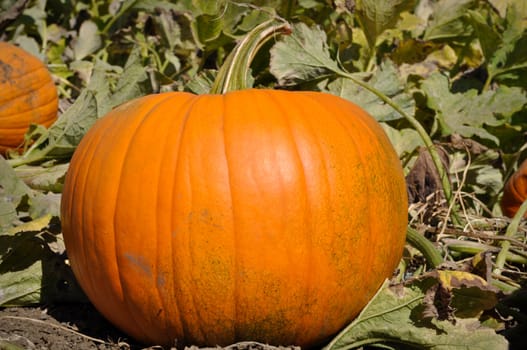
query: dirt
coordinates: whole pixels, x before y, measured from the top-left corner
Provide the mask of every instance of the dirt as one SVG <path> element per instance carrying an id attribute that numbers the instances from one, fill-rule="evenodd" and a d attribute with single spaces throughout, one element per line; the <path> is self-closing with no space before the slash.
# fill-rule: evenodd
<path id="1" fill-rule="evenodd" d="M 63 350 L 79 349 L 77 350 L 100 349 L 142 349 L 146 347 L 139 345 L 107 322 L 94 308 L 91 304 L 64 304 L 62 305 L 52 305 L 45 307 L 32 307 L 0 309 L 0 350 L 11 350 L 10 345 L 14 349 Z"/>
<path id="2" fill-rule="evenodd" d="M 0 308 L 0 350 L 89 350 L 93 349 L 104 350 L 137 350 L 141 349 L 162 350 L 175 350 L 175 348 L 169 349 L 158 346 L 146 347 L 134 341 L 114 327 L 100 315 L 92 305 L 88 303 L 80 304 L 65 304 L 34 307 Z M 188 347 L 184 350 L 301 350 L 297 347 L 276 347 L 254 342 L 242 342 L 223 348 L 206 348 Z"/>

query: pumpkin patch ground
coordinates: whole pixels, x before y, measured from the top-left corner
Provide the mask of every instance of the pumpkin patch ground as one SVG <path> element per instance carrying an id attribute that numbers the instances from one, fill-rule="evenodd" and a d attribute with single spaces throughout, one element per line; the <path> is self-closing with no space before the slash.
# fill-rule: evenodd
<path id="1" fill-rule="evenodd" d="M 3 0 L 0 9 L 0 350 L 41 349 L 195 349 L 256 350 L 431 349 L 524 350 L 527 331 L 527 58 L 527 4 L 513 0 L 215 1 Z"/>
<path id="2" fill-rule="evenodd" d="M 69 350 L 73 349 L 78 350 L 134 350 L 145 349 L 145 346 L 133 341 L 125 334 L 115 328 L 98 313 L 92 304 L 63 304 L 40 307 L 9 308 L 0 311 L 0 350 L 35 350 L 40 349 Z M 229 347 L 229 350 L 300 350 L 294 347 L 278 347 L 252 342 L 246 342 Z M 7 348 L 7 342 L 21 348 Z M 149 349 L 159 349 L 159 347 L 150 347 Z"/>

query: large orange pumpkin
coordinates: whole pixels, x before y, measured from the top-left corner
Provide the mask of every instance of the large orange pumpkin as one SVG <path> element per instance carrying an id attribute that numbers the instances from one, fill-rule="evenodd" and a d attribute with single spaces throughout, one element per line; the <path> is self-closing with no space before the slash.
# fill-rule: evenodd
<path id="1" fill-rule="evenodd" d="M 83 139 L 75 153 L 65 183 L 62 204 L 63 233 L 72 268 L 82 287 L 98 310 L 122 330 L 144 343 L 172 344 L 223 345 L 243 340 L 310 347 L 320 343 L 340 330 L 358 314 L 387 277 L 391 276 L 402 255 L 407 221 L 407 197 L 403 173 L 398 157 L 378 123 L 357 106 L 338 97 L 323 93 L 249 89 L 214 95 L 197 95 L 176 92 L 148 96 L 126 103 L 99 120 Z"/>
<path id="2" fill-rule="evenodd" d="M 503 190 L 503 194 L 501 204 L 502 211 L 505 216 L 512 217 L 515 215 L 521 205 L 527 198 L 527 160 L 524 160 L 519 167 L 513 174 L 506 183 Z M 527 218 L 527 214 L 523 217 Z"/>
<path id="3" fill-rule="evenodd" d="M 48 127 L 57 119 L 58 103 L 57 91 L 51 76 L 45 65 L 37 58 L 17 46 L 4 42 L 0 42 L 0 154 L 4 154 L 8 149 L 18 147 L 23 143 L 25 134 L 31 124 L 40 124 Z"/>

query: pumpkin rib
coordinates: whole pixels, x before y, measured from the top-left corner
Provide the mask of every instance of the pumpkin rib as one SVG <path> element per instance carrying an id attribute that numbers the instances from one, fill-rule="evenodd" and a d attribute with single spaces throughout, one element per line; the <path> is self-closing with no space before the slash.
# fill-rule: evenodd
<path id="1" fill-rule="evenodd" d="M 369 165 L 372 160 L 365 158 L 363 152 L 361 151 L 364 146 L 361 142 L 357 140 L 357 134 L 353 132 L 355 128 L 361 130 L 360 134 L 371 132 L 370 128 L 358 118 L 356 113 L 354 113 L 354 118 L 349 120 L 350 124 L 354 124 L 352 129 L 339 118 L 338 122 L 348 135 L 349 139 L 353 143 L 355 155 L 360 158 L 360 163 L 364 165 Z M 367 232 L 373 232 L 372 224 L 373 220 L 378 220 L 375 216 L 371 201 L 367 201 L 367 208 L 361 207 L 361 215 L 364 215 L 368 217 L 366 221 L 368 225 Z M 373 256 L 372 254 L 366 254 L 367 261 L 364 261 L 364 266 L 371 268 L 372 264 L 371 263 Z M 365 192 L 371 195 L 373 192 L 371 183 L 367 180 L 365 183 L 366 188 Z M 368 177 L 367 171 L 364 166 L 361 168 L 362 172 L 361 177 L 366 178 Z M 362 124 L 358 128 L 356 124 Z M 364 237 L 364 239 L 368 238 L 371 239 L 371 237 Z M 373 137 L 373 142 L 377 141 Z M 371 148 L 371 144 L 367 146 Z"/>
<path id="2" fill-rule="evenodd" d="M 95 188 L 95 193 L 84 192 L 82 198 L 85 200 L 80 204 L 85 213 L 80 219 L 82 224 L 84 234 L 89 235 L 82 247 L 81 254 L 86 260 L 85 267 L 89 267 L 91 262 L 86 258 L 91 255 L 90 251 L 99 252 L 97 247 L 98 241 L 94 234 L 105 227 L 89 227 L 91 222 L 94 226 L 96 221 L 90 218 L 101 209 L 93 206 L 99 204 L 100 200 L 92 200 L 92 196 L 100 197 L 100 188 L 106 179 L 97 172 L 99 160 L 104 153 L 108 151 L 105 139 L 113 138 L 112 130 L 119 130 L 119 120 L 116 118 L 109 119 L 99 125 L 99 130 L 93 129 L 97 124 L 92 128 L 95 132 L 96 137 L 93 143 L 94 147 L 86 147 L 92 152 L 85 155 L 90 158 L 85 160 L 90 167 L 84 176 L 84 190 L 86 191 L 90 188 Z M 106 306 L 97 305 L 101 312 L 108 315 L 112 307 L 111 301 L 104 298 L 106 288 L 112 291 L 111 296 L 115 295 L 111 287 L 102 287 L 98 286 L 98 282 L 97 275 L 92 275 L 87 271 L 83 276 L 82 280 L 85 281 L 87 275 L 90 292 L 95 293 L 97 300 L 103 300 Z M 118 292 L 123 299 L 126 292 L 121 283 L 120 277 L 111 281 L 117 284 Z M 105 228 L 110 231 L 107 234 L 109 238 L 115 235 L 115 225 L 110 225 L 112 226 Z M 118 263 L 116 258 L 115 271 L 119 271 Z M 108 269 L 106 261 L 102 265 L 106 270 Z M 104 244 L 110 244 L 106 237 Z M 104 257 L 97 254 L 97 258 L 101 259 Z M 114 237 L 113 242 L 113 247 L 116 246 Z M 91 181 L 95 184 L 90 186 Z M 127 314 L 125 318 L 130 319 Z M 91 171 L 95 171 L 93 175 Z M 110 210 L 114 210 L 113 206 Z"/>
<path id="3" fill-rule="evenodd" d="M 175 113 L 177 116 L 181 110 L 184 114 L 184 118 L 173 118 L 173 124 L 177 127 L 180 122 L 182 125 L 178 127 L 179 131 L 177 140 L 175 143 L 175 148 L 176 150 L 175 155 L 176 163 L 174 167 L 174 175 L 175 177 L 179 176 L 180 170 L 179 172 L 180 163 L 182 158 L 181 154 L 183 138 L 188 122 L 190 115 L 191 106 L 197 102 L 195 97 L 181 106 Z M 174 302 L 175 312 L 179 320 L 178 324 L 180 325 L 184 337 L 188 337 L 188 330 L 183 318 L 184 310 L 180 303 L 181 303 L 180 298 L 175 298 Z M 170 247 L 168 250 L 170 252 L 171 264 L 170 264 L 172 280 L 172 285 L 174 290 L 178 286 L 177 279 L 178 276 L 175 270 L 175 266 L 178 266 L 175 260 L 175 256 L 173 244 L 173 238 L 168 240 Z M 177 203 L 177 196 L 174 191 L 178 190 L 174 184 L 177 180 L 174 178 L 170 202 L 171 204 L 170 209 L 170 213 L 176 213 Z M 174 219 L 176 215 L 170 215 L 170 222 L 171 232 L 173 232 L 175 227 Z M 167 147 L 170 147 L 171 143 L 167 141 Z M 174 130 L 171 126 L 170 130 Z M 170 321 L 167 318 L 166 322 Z"/>
<path id="4" fill-rule="evenodd" d="M 133 295 L 130 294 L 128 283 L 125 281 L 126 269 L 123 267 L 128 263 L 123 260 L 122 256 L 126 256 L 126 252 L 119 252 L 119 245 L 115 244 L 115 253 L 119 280 L 123 288 L 123 304 L 124 310 L 128 315 L 129 318 L 137 329 L 141 329 L 141 322 L 136 318 L 142 317 L 132 310 L 134 303 L 132 299 Z M 142 114 L 139 122 L 130 136 L 123 152 L 122 172 L 126 173 L 127 168 L 127 163 L 131 149 L 137 144 L 136 139 L 137 135 L 141 130 L 146 121 L 153 114 L 153 110 L 159 105 L 159 101 Z M 115 210 L 114 215 L 115 239 L 116 242 L 127 237 L 122 237 L 118 234 L 119 230 L 118 227 L 117 210 Z M 123 183 L 118 181 L 116 194 L 117 198 L 117 202 L 120 202 L 121 193 L 125 192 L 123 189 Z M 157 235 L 153 234 L 151 235 L 155 237 Z M 124 201 L 126 201 L 126 195 Z"/>
<path id="5" fill-rule="evenodd" d="M 164 300 L 165 299 L 161 292 L 162 288 L 158 285 L 163 272 L 163 262 L 158 259 L 162 259 L 164 251 L 160 244 L 162 240 L 159 236 L 166 233 L 163 226 L 163 221 L 161 217 L 166 210 L 160 201 L 160 196 L 156 195 L 151 204 L 155 205 L 159 214 L 152 217 L 152 224 L 153 236 L 156 242 L 152 242 L 153 255 L 158 258 L 151 271 L 152 277 L 155 281 L 157 288 L 155 288 L 157 299 L 153 297 L 152 303 L 158 306 L 159 312 L 163 313 L 160 322 L 164 321 L 165 327 L 159 329 L 169 329 L 168 321 L 169 317 L 167 314 L 170 310 Z M 164 146 L 160 147 L 160 152 L 154 152 L 154 156 L 166 155 L 168 146 L 172 140 L 167 135 L 172 129 L 169 124 L 164 124 L 176 118 L 158 118 L 162 114 L 162 109 L 166 103 L 172 104 L 174 95 L 173 94 L 168 98 L 158 102 L 154 107 L 153 105 L 144 116 L 142 122 L 133 138 L 134 139 L 140 133 L 146 132 L 152 129 L 151 124 L 154 125 L 153 133 L 157 134 L 160 140 L 165 140 Z M 162 185 L 163 173 L 168 170 L 163 161 L 164 156 L 155 162 L 157 166 L 151 171 L 150 175 L 153 179 L 152 183 L 155 184 L 154 193 L 158 194 L 166 190 Z M 176 116 L 178 111 L 173 111 Z M 155 338 L 160 338 L 156 334 Z M 171 244 L 170 238 L 168 243 Z M 154 120 L 153 124 L 151 120 Z"/>
<path id="6" fill-rule="evenodd" d="M 364 177 L 367 178 L 376 174 L 374 172 L 370 174 L 371 169 L 394 171 L 395 167 L 400 168 L 399 163 L 395 164 L 396 156 L 390 157 L 383 155 L 394 154 L 393 150 L 387 149 L 387 139 L 384 133 L 380 134 L 381 130 L 372 118 L 353 105 L 353 112 L 354 118 L 344 119 L 338 118 L 339 122 L 356 145 L 357 154 L 360 158 L 363 165 Z M 383 220 L 376 216 L 385 214 L 382 212 L 376 211 L 371 207 L 374 203 L 369 200 L 367 210 L 369 218 L 366 222 L 370 225 L 369 232 L 381 232 L 382 228 L 376 227 L 382 224 Z M 317 101 L 327 107 L 334 110 L 333 114 L 336 115 L 345 108 L 349 110 L 350 106 L 347 101 L 336 100 L 326 96 L 323 98 L 317 98 Z M 372 256 L 367 256 L 363 263 L 372 269 L 375 273 L 383 273 L 388 269 L 381 265 L 386 264 L 394 265 L 394 261 L 379 262 L 379 264 L 372 264 Z M 372 249 L 377 250 L 377 247 L 381 246 L 386 243 L 380 234 L 377 239 L 367 236 L 363 238 Z M 364 191 L 375 197 L 376 189 L 368 180 L 365 184 L 369 189 Z M 375 149 L 377 155 L 372 159 L 364 153 L 363 149 Z M 404 240 L 399 238 L 397 242 L 392 242 L 403 249 L 404 244 Z M 369 293 L 374 293 L 377 287 L 369 287 Z M 390 183 L 385 182 L 385 186 L 390 186 Z M 407 194 L 400 192 L 400 197 Z M 366 207 L 360 209 L 366 212 Z M 369 137 L 363 135 L 365 133 L 369 134 Z M 387 163 L 393 161 L 394 163 L 387 165 Z M 396 217 L 392 220 L 395 224 Z M 389 258 L 394 259 L 391 255 Z M 393 198 L 396 196 L 389 196 Z"/>
<path id="7" fill-rule="evenodd" d="M 203 98 L 207 98 L 207 94 L 203 96 L 196 96 L 185 110 L 185 114 L 184 123 L 181 128 L 181 134 L 180 145 L 177 156 L 178 162 L 178 166 L 182 165 L 186 166 L 192 170 L 192 162 L 182 155 L 184 154 L 183 142 L 192 136 L 190 130 L 195 119 L 208 116 L 195 116 L 197 108 Z M 193 293 L 189 293 L 186 289 L 193 290 L 199 290 L 199 288 L 195 283 L 193 276 L 192 266 L 186 270 L 182 272 L 182 281 L 178 283 L 176 279 L 173 281 L 182 288 L 184 293 L 188 294 L 188 311 L 195 317 L 199 317 L 197 303 Z M 194 242 L 191 236 L 193 234 L 191 221 L 189 217 L 186 223 L 186 239 L 184 243 L 186 247 L 185 251 L 186 253 L 185 260 L 188 256 L 193 266 L 196 259 L 196 250 L 194 246 Z M 193 327 L 197 327 L 198 336 L 202 339 L 204 333 L 200 322 L 195 322 L 198 320 L 187 320 L 183 317 L 184 311 L 179 315 L 182 322 L 185 337 L 192 332 L 188 331 Z M 186 182 L 186 188 L 188 193 L 186 198 L 188 202 L 189 212 L 189 216 L 197 212 L 195 209 L 195 200 L 194 187 L 192 183 L 195 179 L 189 177 Z M 185 286 L 184 281 L 193 286 Z M 183 305 L 180 309 L 184 310 L 186 309 Z M 178 168 L 178 175 L 180 170 Z"/>
<path id="8" fill-rule="evenodd" d="M 148 130 L 147 125 L 151 118 L 156 120 L 156 112 L 165 103 L 170 103 L 173 93 L 165 96 L 157 95 L 151 100 L 155 101 L 137 119 L 139 120 L 136 126 L 129 136 L 125 149 L 121 151 L 123 162 L 121 166 L 123 172 L 129 171 L 128 160 L 134 158 L 129 155 L 137 147 L 138 141 L 138 137 L 144 130 Z M 139 320 L 142 316 L 133 311 L 134 301 L 129 298 L 134 297 L 127 289 L 129 284 L 126 280 L 126 271 L 130 271 L 130 268 L 124 268 L 130 263 L 127 261 L 120 261 L 126 256 L 126 252 L 120 252 L 116 243 L 115 258 L 117 265 L 117 269 L 119 278 L 124 291 L 123 296 L 124 306 L 129 317 L 139 331 L 139 334 L 145 335 L 143 328 Z M 116 197 L 118 203 L 124 192 L 124 201 L 130 200 L 128 191 L 123 188 L 123 182 L 119 181 L 117 185 Z M 114 227 L 118 233 L 118 210 L 114 210 Z M 114 240 L 119 241 L 120 239 L 117 235 Z M 152 334 L 146 334 L 148 338 Z M 122 239 L 127 239 L 127 237 L 122 237 Z"/>
<path id="9" fill-rule="evenodd" d="M 232 105 L 236 106 L 236 100 L 231 102 L 231 94 L 227 93 L 222 97 L 222 126 L 225 164 L 229 186 L 228 187 L 229 191 L 230 213 L 233 219 L 232 236 L 232 241 L 234 242 L 233 263 L 234 275 L 239 276 L 241 271 L 240 264 L 240 258 L 238 253 L 240 250 L 240 241 L 238 238 L 238 230 L 236 226 L 236 217 L 235 201 L 232 189 L 233 189 L 234 183 L 232 176 L 232 167 L 230 161 L 231 157 L 228 146 L 229 142 L 227 138 L 227 132 L 226 128 L 229 123 L 228 122 L 232 117 L 230 111 L 232 111 Z M 233 302 L 233 315 L 234 319 L 239 319 L 240 312 L 238 306 L 241 300 L 240 293 L 240 281 L 238 278 L 234 278 L 234 283 L 232 296 Z M 233 331 L 235 339 L 239 339 L 240 332 L 235 322 L 233 326 Z"/>
<path id="10" fill-rule="evenodd" d="M 337 193 L 331 184 L 332 182 L 331 178 L 337 175 L 332 171 L 331 158 L 332 156 L 330 150 L 319 142 L 317 144 L 320 151 L 320 159 L 322 160 L 324 173 L 321 177 L 325 183 L 328 191 L 323 197 L 327 199 L 327 203 L 323 204 L 328 207 L 327 212 L 328 221 L 331 226 L 327 229 L 333 232 L 338 232 L 335 222 L 337 222 L 335 215 L 339 210 L 334 204 L 339 201 Z M 340 113 L 328 113 L 328 104 L 320 101 L 318 96 L 311 95 L 310 93 L 300 94 L 298 99 L 303 98 L 310 103 L 299 103 L 305 110 L 306 115 L 318 115 L 317 111 L 318 111 L 325 116 L 329 116 L 334 123 L 341 125 L 339 118 Z M 338 238 L 334 235 L 328 245 L 334 247 Z M 322 307 L 330 312 L 330 305 L 326 304 L 332 300 L 327 300 L 327 303 Z M 321 136 L 317 136 L 316 139 L 320 140 Z M 347 133 L 347 137 L 351 136 Z M 353 157 L 348 154 L 351 159 Z M 335 332 L 338 330 L 332 330 Z"/>
<path id="11" fill-rule="evenodd" d="M 74 168 L 70 167 L 63 191 L 66 195 L 62 201 L 62 212 L 66 206 L 70 213 L 63 214 L 63 230 L 67 231 L 70 227 L 79 226 L 75 229 L 88 236 L 90 231 L 86 227 L 86 215 L 80 215 L 80 218 L 73 214 L 78 210 L 88 207 L 86 201 L 92 196 L 97 196 L 97 193 L 91 194 L 87 192 L 89 188 L 86 180 L 90 178 L 90 173 L 94 170 L 92 161 L 95 159 L 95 148 L 91 146 L 98 144 L 102 138 L 103 133 L 98 133 L 99 129 L 104 130 L 108 120 L 95 125 L 89 132 L 90 137 L 83 138 L 80 146 L 73 156 L 72 162 L 80 162 L 84 164 L 90 164 L 90 167 L 82 168 Z M 93 291 L 97 289 L 94 280 L 98 274 L 92 275 L 88 270 L 91 266 L 87 259 L 87 243 L 92 242 L 93 238 L 89 239 L 78 246 L 76 240 L 66 236 L 65 241 L 68 245 L 68 254 L 71 259 L 71 265 L 82 287 L 90 298 L 93 298 Z M 103 314 L 107 314 L 106 310 L 98 304 L 96 305 Z M 70 217 L 77 218 L 80 222 L 68 222 Z M 67 190 L 75 184 L 75 190 Z M 74 198 L 74 193 L 79 193 L 78 197 Z M 112 128 L 106 128 L 108 134 Z M 104 302 L 108 302 L 106 298 L 103 298 Z"/>
<path id="12" fill-rule="evenodd" d="M 57 104 L 57 93 L 54 89 L 55 86 L 52 81 L 48 81 L 37 88 L 31 88 L 31 92 L 34 94 L 38 93 L 36 102 L 40 102 L 46 105 L 52 103 Z M 26 101 L 25 106 L 27 108 L 16 112 L 22 113 L 35 108 L 27 103 L 28 97 L 28 91 L 21 91 L 21 93 L 15 97 L 6 99 L 0 102 L 1 110 L 2 112 L 8 110 L 8 107 L 16 107 Z M 6 116 L 2 118 L 7 118 L 11 116 Z"/>
<path id="13" fill-rule="evenodd" d="M 328 109 L 332 109 L 334 102 L 334 97 L 330 95 L 326 95 L 320 96 L 307 92 L 302 95 L 312 102 L 313 106 L 318 106 L 319 109 L 332 116 L 333 122 L 339 125 L 341 130 L 346 134 L 347 140 L 349 147 L 347 156 L 351 159 L 359 158 L 359 163 L 363 166 L 359 169 L 364 173 L 360 174 L 353 173 L 354 177 L 363 178 L 367 177 L 364 166 L 369 160 L 365 160 L 361 151 L 361 144 L 357 142 L 356 136 L 342 120 L 340 116 L 343 108 L 335 108 L 335 113 L 328 113 Z M 330 206 L 333 208 L 330 214 L 332 223 L 337 220 L 333 213 L 338 212 L 338 209 L 332 205 L 339 202 L 338 194 L 330 186 L 330 192 L 327 196 L 331 202 Z M 368 208 L 361 207 L 361 217 L 363 211 L 365 216 L 371 217 L 371 201 L 367 201 Z M 372 232 L 371 221 L 367 219 L 361 221 L 367 224 L 369 228 L 364 228 L 364 232 Z M 371 185 L 366 180 L 364 192 L 371 195 Z M 359 258 L 353 257 L 352 261 L 361 260 L 361 265 L 370 266 L 365 262 L 363 257 Z M 330 164 L 326 163 L 326 172 L 329 179 L 330 173 Z M 364 251 L 353 251 L 354 255 L 360 254 L 364 255 Z M 349 123 L 355 124 L 356 120 L 350 118 Z M 315 113 L 316 109 L 313 107 L 310 113 Z M 364 235 L 363 240 L 369 239 L 367 235 Z M 348 195 L 354 196 L 354 193 L 349 193 Z M 353 290 L 348 292 L 353 295 Z M 354 215 L 351 212 L 346 215 Z M 365 299 L 361 295 L 359 299 Z M 345 321 L 350 322 L 351 318 Z M 332 311 L 328 308 L 328 313 Z M 333 241 L 336 241 L 334 236 Z M 368 258 L 368 253 L 365 257 Z M 335 332 L 339 330 L 332 330 Z M 356 313 L 358 310 L 354 310 Z"/>
<path id="14" fill-rule="evenodd" d="M 93 133 L 96 139 L 101 140 L 94 143 L 95 147 L 83 146 L 84 138 L 79 148 L 86 147 L 92 151 L 91 158 L 88 163 L 91 169 L 95 169 L 93 175 L 88 177 L 83 181 L 86 188 L 90 188 L 90 181 L 97 181 L 91 188 L 101 189 L 101 185 L 106 185 L 105 180 L 105 168 L 102 173 L 98 173 L 99 168 L 98 164 L 107 157 L 115 158 L 110 161 L 102 164 L 110 165 L 114 165 L 113 170 L 121 172 L 123 168 L 123 159 L 122 155 L 118 153 L 116 158 L 112 153 L 108 153 L 108 145 L 117 146 L 122 146 L 122 142 L 117 145 L 114 144 L 115 135 L 111 132 L 117 130 L 120 135 L 126 137 L 125 143 L 129 143 L 133 141 L 126 133 L 126 125 L 134 124 L 134 122 L 128 114 L 124 110 L 125 108 L 132 109 L 136 112 L 135 104 L 124 106 L 116 111 L 111 112 L 111 115 L 107 118 L 96 124 L 99 128 L 94 127 L 89 131 L 90 137 Z M 97 308 L 109 318 L 113 320 L 123 327 L 129 332 L 135 334 L 142 334 L 143 328 L 129 315 L 130 311 L 126 311 L 122 309 L 118 312 L 112 312 L 114 306 L 111 301 L 104 297 L 106 292 L 98 286 L 97 277 L 93 280 L 88 272 L 88 282 L 84 278 L 80 279 L 89 283 L 89 291 L 96 294 L 96 299 L 102 301 L 102 304 L 98 303 Z M 89 222 L 88 217 L 99 212 L 100 208 L 93 206 L 98 204 L 97 200 L 92 201 L 90 197 L 95 196 L 107 196 L 108 192 L 102 193 L 98 190 L 94 193 L 84 195 L 84 199 L 90 202 L 81 205 L 85 208 L 87 215 L 82 215 L 81 220 Z M 113 281 L 117 286 L 118 290 L 114 292 L 109 293 L 110 296 L 124 300 L 124 296 L 127 292 L 122 282 L 122 278 L 119 274 L 120 269 L 119 262 L 115 258 L 109 260 L 115 264 L 115 271 L 117 271 L 118 279 Z M 79 252 L 85 256 L 89 250 L 96 251 L 100 251 L 96 244 L 109 244 L 106 241 L 101 243 L 94 237 L 88 239 L 87 243 L 91 243 L 82 246 L 84 252 Z M 115 257 L 116 242 L 114 214 L 112 217 L 110 229 L 112 233 L 112 247 L 100 247 L 111 252 L 113 249 Z M 92 232 L 96 233 L 97 228 L 88 228 L 86 224 L 83 224 L 86 233 Z M 115 212 L 115 205 L 109 210 Z M 103 201 L 108 202 L 108 198 L 104 198 Z M 118 179 L 117 176 L 108 180 Z M 132 319 L 134 324 L 129 324 Z M 114 197 L 118 193 L 114 191 Z M 106 258 L 103 256 L 97 256 L 100 258 Z M 86 205 L 91 202 L 92 206 Z M 127 303 L 124 307 L 129 308 Z M 98 293 L 102 293 L 100 298 Z M 127 312 L 123 315 L 123 311 Z M 117 291 L 118 295 L 114 294 Z M 79 276 L 86 276 L 82 274 Z"/>
<path id="15" fill-rule="evenodd" d="M 301 173 L 303 191 L 301 191 L 307 195 L 305 199 L 306 203 L 304 207 L 308 212 L 304 217 L 309 223 L 308 227 L 310 227 L 309 233 L 304 235 L 303 239 L 308 241 L 307 246 L 309 250 L 307 253 L 308 256 L 313 256 L 312 252 L 314 243 L 311 234 L 312 227 L 311 218 L 311 210 L 312 202 L 309 197 L 310 191 L 307 183 L 305 165 L 299 150 L 299 143 L 296 137 L 299 137 L 293 131 L 290 119 L 293 114 L 295 118 L 303 119 L 296 110 L 292 111 L 289 110 L 288 105 L 289 101 L 269 91 L 265 91 L 265 92 L 269 99 L 273 101 L 276 109 L 281 111 L 280 115 L 288 129 L 288 134 L 294 145 L 293 149 L 294 149 L 298 166 Z M 304 300 L 312 300 L 314 291 L 313 290 L 315 270 L 311 259 L 307 259 L 305 279 L 307 286 L 305 291 Z M 298 325 L 292 333 L 292 339 L 299 339 L 301 334 L 307 329 L 306 323 L 309 321 L 304 316 L 298 323 Z M 326 175 L 322 177 L 327 181 L 327 170 L 326 168 Z M 318 139 L 314 136 L 311 136 L 310 139 Z M 304 118 L 304 120 L 308 120 L 308 118 Z"/>
<path id="16" fill-rule="evenodd" d="M 6 128 L 10 130 L 24 128 L 22 129 L 27 130 L 27 124 L 30 123 L 38 124 L 47 126 L 51 125 L 50 121 L 53 122 L 56 118 L 56 100 L 54 99 L 41 104 L 37 107 L 29 108 L 23 111 L 13 114 L 11 114 L 7 117 L 0 117 L 1 121 L 9 125 L 3 125 L 2 128 Z M 25 125 L 25 127 L 20 127 L 20 125 Z M 34 117 L 36 113 L 37 118 Z"/>
<path id="17" fill-rule="evenodd" d="M 232 143 L 230 137 L 232 125 L 236 125 L 236 116 L 233 111 L 237 111 L 241 106 L 239 100 L 234 97 L 232 93 L 223 94 L 222 112 L 223 116 L 222 120 L 224 152 L 224 156 L 228 182 L 230 209 L 230 214 L 233 219 L 233 224 L 231 236 L 234 243 L 233 259 L 232 263 L 235 276 L 243 276 L 241 266 L 241 261 L 240 252 L 242 251 L 240 229 L 236 219 L 239 215 L 237 214 L 239 210 L 233 189 L 235 188 L 235 182 L 233 176 L 234 167 L 232 163 L 233 156 L 231 152 L 232 147 L 228 146 Z M 239 306 L 242 300 L 240 278 L 234 278 L 232 298 L 233 316 L 236 320 L 240 319 L 242 316 Z M 235 321 L 231 328 L 236 340 L 241 336 L 240 328 Z"/>
<path id="18" fill-rule="evenodd" d="M 27 53 L 31 58 L 30 60 L 19 55 L 15 55 L 8 58 L 11 58 L 3 62 L 0 58 L 0 68 L 2 63 L 8 66 L 12 67 L 10 72 L 22 72 L 22 74 L 14 76 L 10 75 L 4 80 L 0 80 L 0 84 L 6 84 L 13 85 L 13 81 L 34 73 L 44 69 L 45 72 L 49 73 L 45 64 L 37 58 L 31 54 Z M 15 67 L 15 64 L 12 63 L 17 61 L 21 61 L 26 64 L 23 66 L 19 66 Z M 41 80 L 33 79 L 36 81 L 40 81 Z M 0 44 L 0 51 L 2 47 Z"/>
<path id="19" fill-rule="evenodd" d="M 36 91 L 46 87 L 47 85 L 51 85 L 55 86 L 48 72 L 44 66 L 39 68 L 32 72 L 29 72 L 18 78 L 14 78 L 17 79 L 22 78 L 27 75 L 32 77 L 32 80 L 28 82 L 23 80 L 16 82 L 16 87 L 12 87 L 13 84 L 11 82 L 11 89 L 7 89 L 7 94 L 5 90 L 0 99 L 0 105 L 7 101 L 27 96 L 29 91 Z M 40 73 L 38 77 L 33 77 L 32 73 Z M 19 94 L 9 95 L 8 93 L 15 91 Z M 0 86 L 5 84 L 0 84 Z"/>
<path id="20" fill-rule="evenodd" d="M 360 109 L 355 109 L 354 113 L 357 122 L 359 122 L 364 126 L 360 129 L 364 130 L 371 136 L 367 137 L 369 143 L 374 142 L 377 149 L 382 150 L 379 154 L 382 155 L 394 154 L 393 158 L 385 156 L 381 159 L 376 158 L 368 160 L 363 157 L 364 164 L 371 165 L 373 160 L 379 163 L 372 168 L 377 169 L 388 168 L 392 171 L 397 168 L 403 177 L 402 168 L 400 168 L 399 159 L 396 155 L 386 135 L 373 118 Z M 407 194 L 406 193 L 405 188 L 401 187 L 401 193 L 394 193 L 391 197 L 396 199 L 401 198 L 404 202 Z M 376 217 L 379 213 L 374 211 L 370 216 L 369 223 L 377 223 Z M 404 245 L 404 240 L 399 239 L 399 242 L 392 242 L 392 244 L 399 244 L 402 252 Z M 394 190 L 387 181 L 385 190 Z M 373 266 L 370 257 L 370 262 L 368 262 L 368 266 Z M 401 230 L 404 230 L 405 225 L 401 225 Z M 392 162 L 394 164 L 388 164 L 388 162 Z M 396 265 L 392 267 L 395 269 Z M 407 207 L 406 203 L 403 204 Z M 354 130 L 350 130 L 351 133 Z M 371 186 L 369 182 L 367 184 Z"/>

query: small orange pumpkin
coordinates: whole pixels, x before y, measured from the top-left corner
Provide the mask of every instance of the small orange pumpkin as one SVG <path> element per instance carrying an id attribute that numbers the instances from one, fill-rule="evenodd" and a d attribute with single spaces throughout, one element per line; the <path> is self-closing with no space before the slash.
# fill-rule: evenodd
<path id="1" fill-rule="evenodd" d="M 399 263 L 405 242 L 407 219 L 407 196 L 403 172 L 397 155 L 379 124 L 358 106 L 338 97 L 323 93 L 247 89 L 221 94 L 199 95 L 177 92 L 146 96 L 124 104 L 96 122 L 83 139 L 73 156 L 65 182 L 61 209 L 64 239 L 72 268 L 80 284 L 92 302 L 104 316 L 128 334 L 145 343 L 169 345 L 193 344 L 214 346 L 249 340 L 273 344 L 316 346 L 339 331 L 357 315 Z"/>
<path id="2" fill-rule="evenodd" d="M 504 215 L 512 218 L 516 213 L 524 201 L 527 200 L 527 160 L 524 160 L 516 171 L 512 175 L 506 183 L 503 190 L 503 195 L 501 201 L 501 207 Z M 527 214 L 523 217 L 527 218 Z"/>
<path id="3" fill-rule="evenodd" d="M 0 153 L 4 154 L 9 149 L 18 147 L 23 143 L 25 134 L 31 124 L 40 124 L 48 127 L 57 119 L 58 105 L 57 91 L 51 76 L 45 65 L 38 59 L 19 47 L 6 42 L 0 42 Z"/>

